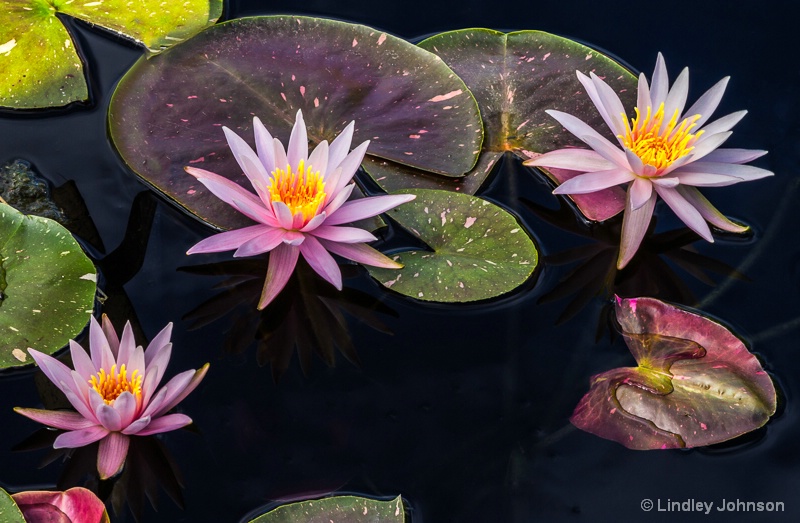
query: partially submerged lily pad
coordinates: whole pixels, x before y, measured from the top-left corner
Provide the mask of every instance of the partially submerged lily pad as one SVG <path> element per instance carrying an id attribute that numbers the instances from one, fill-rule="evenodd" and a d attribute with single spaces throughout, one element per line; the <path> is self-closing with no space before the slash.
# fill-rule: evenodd
<path id="1" fill-rule="evenodd" d="M 63 491 L 26 491 L 18 493 L 12 496 L 14 502 L 25 517 L 25 521 L 31 522 L 78 523 L 109 523 L 109 518 L 103 502 L 91 491 L 82 487 L 76 487 Z M 11 520 L 0 518 L 4 523 Z"/>
<path id="2" fill-rule="evenodd" d="M 722 442 L 756 429 L 765 424 L 776 410 L 776 393 L 773 383 L 756 358 L 734 334 L 715 321 L 652 298 L 634 298 L 617 300 L 616 313 L 627 343 L 639 367 L 613 369 L 593 377 L 590 391 L 581 399 L 571 419 L 578 428 L 618 442 L 632 449 L 659 449 L 702 446 Z"/>
<path id="3" fill-rule="evenodd" d="M 543 111 L 554 109 L 572 114 L 599 129 L 606 129 L 605 124 L 576 77 L 577 69 L 586 74 L 593 72 L 607 81 L 618 93 L 626 106 L 632 106 L 636 98 L 637 78 L 626 69 L 605 55 L 580 43 L 541 31 L 520 31 L 507 34 L 487 29 L 465 29 L 440 34 L 425 40 L 418 45 L 438 55 L 462 78 L 477 100 L 481 111 L 486 134 L 478 167 L 461 180 L 432 179 L 418 180 L 405 174 L 401 177 L 386 176 L 378 182 L 389 191 L 404 187 L 420 187 L 435 184 L 437 188 L 453 190 L 460 185 L 459 190 L 474 193 L 489 173 L 493 164 L 507 151 L 523 159 L 564 147 L 587 147 Z M 583 213 L 592 220 L 602 221 L 621 211 L 624 206 L 624 192 L 616 187 L 593 195 L 571 195 Z M 570 171 L 541 169 L 556 183 L 561 183 L 576 174 Z M 613 139 L 608 130 L 606 136 Z"/>
<path id="4" fill-rule="evenodd" d="M 298 522 L 309 523 L 401 523 L 405 521 L 403 504 L 401 496 L 389 501 L 382 501 L 354 496 L 337 496 L 321 499 L 292 503 L 278 507 L 273 510 L 254 519 L 249 523 L 294 523 Z"/>
<path id="5" fill-rule="evenodd" d="M 23 109 L 63 106 L 71 102 L 87 100 L 88 92 L 81 59 L 72 38 L 56 14 L 68 15 L 102 27 L 145 46 L 150 52 L 157 52 L 186 39 L 218 19 L 222 11 L 222 0 L 184 0 L 180 2 L 164 2 L 160 0 L 138 0 L 134 2 L 123 0 L 105 0 L 82 2 L 58 0 L 4 0 L 3 5 L 4 12 L 0 21 L 0 106 Z"/>
<path id="6" fill-rule="evenodd" d="M 370 139 L 367 157 L 378 158 L 447 176 L 461 176 L 475 165 L 483 135 L 477 103 L 461 80 L 438 57 L 403 40 L 368 27 L 331 20 L 289 16 L 241 18 L 209 28 L 185 44 L 153 58 L 139 61 L 120 82 L 110 105 L 110 136 L 126 163 L 149 184 L 204 221 L 224 229 L 251 224 L 183 171 L 186 165 L 203 168 L 229 178 L 243 186 L 250 186 L 229 151 L 221 126 L 226 125 L 253 145 L 253 116 L 258 116 L 273 136 L 286 143 L 298 109 L 302 109 L 312 144 L 333 139 L 351 120 L 355 120 L 354 145 Z"/>
<path id="7" fill-rule="evenodd" d="M 64 227 L 49 219 L 24 215 L 6 204 L 0 205 L 0 369 L 32 363 L 26 349 L 31 347 L 48 354 L 54 353 L 82 331 L 92 313 L 96 288 L 96 269 L 73 237 Z"/>
<path id="8" fill-rule="evenodd" d="M 405 265 L 402 269 L 385 269 L 368 267 L 370 274 L 388 288 L 419 300 L 443 302 L 465 302 L 487 299 L 507 293 L 525 282 L 533 272 L 538 262 L 538 254 L 534 243 L 513 215 L 489 201 L 469 195 L 445 191 L 422 189 L 397 191 L 417 195 L 416 199 L 387 213 L 432 249 L 432 251 L 407 251 L 394 255 L 393 259 Z"/>

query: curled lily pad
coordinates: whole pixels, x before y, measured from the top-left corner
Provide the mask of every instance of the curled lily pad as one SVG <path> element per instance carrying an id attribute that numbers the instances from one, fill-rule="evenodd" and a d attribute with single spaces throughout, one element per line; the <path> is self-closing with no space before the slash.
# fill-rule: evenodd
<path id="1" fill-rule="evenodd" d="M 620 95 L 626 106 L 632 106 L 636 96 L 637 80 L 633 74 L 605 55 L 580 43 L 541 31 L 520 31 L 507 34 L 487 29 L 465 29 L 440 34 L 425 40 L 418 45 L 438 55 L 462 78 L 477 100 L 481 111 L 486 134 L 478 167 L 461 180 L 411 176 L 408 171 L 396 176 L 386 172 L 378 182 L 389 191 L 404 187 L 432 187 L 474 193 L 489 173 L 493 164 L 507 151 L 523 159 L 552 150 L 571 146 L 586 147 L 544 111 L 554 109 L 575 115 L 594 127 L 605 128 L 602 119 L 576 77 L 576 71 L 592 72 L 604 78 Z M 624 191 L 616 188 L 590 195 L 573 195 L 573 199 L 584 214 L 592 220 L 602 221 L 621 211 L 624 206 Z M 549 171 L 542 169 L 554 182 L 561 183 L 577 173 L 553 169 Z"/>
<path id="2" fill-rule="evenodd" d="M 534 243 L 513 215 L 489 201 L 469 195 L 446 191 L 423 189 L 410 189 L 397 192 L 417 195 L 416 199 L 387 213 L 414 235 L 430 247 L 432 251 L 405 251 L 392 257 L 405 266 L 401 269 L 384 269 L 368 267 L 370 274 L 388 288 L 419 300 L 443 302 L 468 302 L 496 297 L 512 290 L 526 281 L 532 274 L 538 262 L 538 254 Z"/>
<path id="3" fill-rule="evenodd" d="M 27 522 L 89 523 L 109 523 L 109 518 L 103 502 L 90 490 L 80 487 L 74 487 L 62 492 L 58 491 L 26 491 L 12 495 L 13 500 L 22 512 Z"/>
<path id="4" fill-rule="evenodd" d="M 389 501 L 382 501 L 354 496 L 336 496 L 317 500 L 304 501 L 283 505 L 254 519 L 249 523 L 291 523 L 295 522 L 312 523 L 327 523 L 331 522 L 342 523 L 402 523 L 406 520 L 401 496 Z"/>
<path id="5" fill-rule="evenodd" d="M 631 449 L 658 449 L 702 446 L 726 441 L 764 425 L 776 410 L 776 393 L 773 383 L 756 358 L 734 334 L 715 321 L 652 298 L 617 299 L 616 314 L 626 341 L 639 367 L 614 369 L 592 377 L 590 391 L 581 399 L 571 419 L 578 428 L 618 442 Z"/>
<path id="6" fill-rule="evenodd" d="M 0 106 L 22 109 L 63 106 L 71 102 L 87 100 L 88 92 L 82 64 L 71 36 L 56 15 L 68 15 L 99 26 L 144 45 L 150 52 L 158 52 L 164 48 L 184 40 L 218 19 L 222 10 L 222 0 L 186 0 L 179 2 L 164 2 L 160 0 L 138 0 L 134 2 L 123 0 L 95 0 L 75 2 L 64 0 L 5 0 L 0 18 Z"/>
<path id="7" fill-rule="evenodd" d="M 96 287 L 96 272 L 94 266 L 67 229 L 52 220 L 35 216 L 26 216 L 5 204 L 0 204 L 0 334 L 0 369 L 32 363 L 26 349 L 30 347 L 51 355 L 82 331 L 93 310 Z"/>
<path id="8" fill-rule="evenodd" d="M 247 186 L 247 181 L 230 153 L 221 126 L 227 126 L 253 144 L 253 116 L 258 116 L 272 135 L 286 143 L 298 109 L 302 110 L 308 129 L 308 137 L 314 144 L 334 138 L 351 121 L 355 120 L 354 145 L 370 139 L 367 155 L 446 176 L 461 176 L 475 165 L 483 135 L 477 103 L 462 81 L 438 57 L 407 42 L 368 27 L 331 20 L 288 16 L 241 18 L 209 28 L 185 44 L 153 58 L 139 61 L 120 82 L 110 105 L 110 127 L 112 139 L 127 164 L 148 183 L 206 222 L 221 228 L 243 227 L 251 222 L 214 197 L 183 170 L 186 165 L 204 168 Z"/>

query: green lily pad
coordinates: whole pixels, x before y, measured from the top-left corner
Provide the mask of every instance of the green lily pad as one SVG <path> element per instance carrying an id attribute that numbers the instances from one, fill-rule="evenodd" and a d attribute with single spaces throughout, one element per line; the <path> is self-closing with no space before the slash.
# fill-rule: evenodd
<path id="1" fill-rule="evenodd" d="M 424 301 L 449 302 L 468 302 L 496 297 L 512 290 L 526 281 L 539 263 L 536 245 L 513 215 L 489 201 L 474 196 L 446 191 L 423 189 L 410 189 L 397 192 L 417 195 L 416 199 L 387 213 L 414 235 L 430 247 L 432 251 L 408 251 L 393 255 L 394 259 L 405 266 L 401 269 L 385 269 L 368 267 L 369 273 L 386 287 L 405 295 Z"/>
<path id="2" fill-rule="evenodd" d="M 375 176 L 380 185 L 390 191 L 403 187 L 432 187 L 474 194 L 488 175 L 493 164 L 508 151 L 523 159 L 560 148 L 586 146 L 544 112 L 552 108 L 577 116 L 612 139 L 602 119 L 576 77 L 576 71 L 592 72 L 604 78 L 618 92 L 625 106 L 632 107 L 636 98 L 637 78 L 626 69 L 602 53 L 574 41 L 540 31 L 520 31 L 507 34 L 487 29 L 467 29 L 443 33 L 424 40 L 419 46 L 440 56 L 464 81 L 475 97 L 481 110 L 486 135 L 478 166 L 463 179 L 428 178 L 424 182 L 425 173 L 395 172 L 385 168 Z M 597 195 L 573 195 L 574 202 L 592 219 L 606 219 L 624 208 L 624 191 L 615 189 L 603 193 L 606 200 L 612 200 L 597 211 L 598 202 L 582 203 L 587 197 L 597 199 Z M 571 171 L 541 169 L 558 184 L 575 174 Z"/>
<path id="3" fill-rule="evenodd" d="M 211 194 L 183 170 L 186 165 L 203 168 L 229 178 L 243 186 L 250 187 L 229 150 L 221 126 L 227 126 L 253 145 L 253 116 L 258 116 L 272 135 L 286 144 L 298 109 L 302 109 L 311 142 L 331 141 L 351 121 L 355 120 L 354 145 L 370 139 L 367 155 L 447 176 L 461 176 L 475 165 L 483 135 L 477 103 L 462 81 L 438 57 L 403 40 L 368 27 L 331 20 L 289 16 L 240 18 L 209 28 L 185 44 L 147 60 L 140 60 L 122 79 L 110 104 L 110 128 L 112 139 L 126 163 L 148 183 L 197 217 L 219 228 L 243 227 L 252 223 Z"/>
<path id="4" fill-rule="evenodd" d="M 637 363 L 638 367 L 614 369 L 592 377 L 590 391 L 582 398 L 571 419 L 574 426 L 602 437 L 616 441 L 632 449 L 660 449 L 704 446 L 728 440 L 763 426 L 776 411 L 776 392 L 772 381 L 754 355 L 748 351 L 743 342 L 726 328 L 713 320 L 652 298 L 617 299 L 616 314 L 626 342 Z"/>
<path id="5" fill-rule="evenodd" d="M 70 233 L 64 227 L 49 219 L 24 215 L 5 204 L 0 204 L 0 335 L 0 369 L 32 363 L 26 349 L 31 347 L 48 354 L 55 353 L 83 330 L 93 310 L 96 287 L 96 269 Z"/>
<path id="6" fill-rule="evenodd" d="M 405 521 L 403 504 L 401 496 L 389 501 L 380 501 L 367 498 L 352 496 L 336 496 L 323 499 L 299 502 L 283 505 L 254 519 L 249 523 L 328 523 L 332 522 L 341 523 L 401 523 Z"/>
<path id="7" fill-rule="evenodd" d="M 17 505 L 9 494 L 4 489 L 0 488 L 0 521 L 4 523 L 27 523 L 22 513 Z"/>
<path id="8" fill-rule="evenodd" d="M 4 0 L 3 6 L 4 13 L 0 19 L 0 106 L 18 109 L 56 107 L 88 99 L 88 91 L 82 64 L 71 36 L 56 15 L 68 15 L 107 29 L 145 46 L 150 52 L 155 53 L 186 39 L 218 19 L 222 11 L 222 0 L 186 0 L 179 2 L 164 2 L 160 0 L 95 0 L 75 2 L 71 0 Z"/>

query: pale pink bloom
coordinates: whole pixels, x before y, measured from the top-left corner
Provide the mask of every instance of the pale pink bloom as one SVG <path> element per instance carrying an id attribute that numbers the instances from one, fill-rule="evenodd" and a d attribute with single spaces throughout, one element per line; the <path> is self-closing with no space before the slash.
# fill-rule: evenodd
<path id="1" fill-rule="evenodd" d="M 266 307 L 284 287 L 292 273 L 300 253 L 317 273 L 341 291 L 342 285 L 341 272 L 331 253 L 368 265 L 396 269 L 402 266 L 366 244 L 377 237 L 363 229 L 341 225 L 377 215 L 413 199 L 415 195 L 385 195 L 347 201 L 355 186 L 351 181 L 364 157 L 369 140 L 350 151 L 354 127 L 353 121 L 331 142 L 321 141 L 309 156 L 307 132 L 302 112 L 298 111 L 286 151 L 279 139 L 274 139 L 257 117 L 253 120 L 257 153 L 241 138 L 229 129 L 223 127 L 230 148 L 237 162 L 255 190 L 255 194 L 222 176 L 198 168 L 186 167 L 186 171 L 195 177 L 215 195 L 258 224 L 221 233 L 203 240 L 192 247 L 186 254 L 218 252 L 236 249 L 234 257 L 249 256 L 271 251 L 265 282 L 258 309 Z"/>
<path id="2" fill-rule="evenodd" d="M 15 408 L 16 412 L 48 426 L 68 431 L 55 438 L 54 448 L 76 448 L 100 441 L 97 463 L 98 471 L 103 479 L 114 476 L 123 466 L 129 445 L 129 436 L 145 436 L 174 430 L 190 424 L 192 420 L 188 416 L 178 413 L 166 414 L 196 388 L 207 372 L 208 363 L 198 370 L 188 370 L 177 375 L 157 390 L 171 356 L 171 322 L 155 336 L 146 350 L 136 345 L 130 323 L 126 323 L 120 340 L 108 319 L 104 314 L 102 326 L 91 316 L 89 336 L 90 355 L 76 342 L 70 340 L 70 352 L 75 371 L 56 359 L 32 349 L 28 351 L 46 376 L 60 389 L 77 412 L 19 408 Z"/>
<path id="3" fill-rule="evenodd" d="M 722 79 L 698 99 L 688 110 L 684 110 L 688 92 L 688 68 L 684 69 L 670 89 L 665 63 L 659 52 L 651 85 L 642 73 L 639 78 L 636 116 L 629 121 L 624 107 L 615 91 L 592 72 L 589 77 L 577 71 L 578 77 L 601 116 L 618 140 L 618 144 L 612 143 L 584 122 L 571 115 L 554 110 L 546 111 L 567 129 L 593 149 L 562 149 L 549 152 L 527 161 L 525 165 L 566 169 L 584 173 L 566 181 L 554 190 L 554 194 L 586 194 L 622 184 L 629 184 L 623 220 L 621 244 L 617 266 L 621 269 L 631 260 L 645 235 L 659 195 L 684 223 L 707 241 L 714 242 L 707 222 L 725 231 L 740 232 L 748 229 L 730 221 L 708 202 L 696 187 L 719 187 L 771 176 L 771 171 L 743 164 L 764 155 L 767 151 L 738 149 L 719 149 L 720 145 L 732 134 L 730 130 L 747 112 L 739 111 L 707 123 L 720 101 L 729 79 Z"/>

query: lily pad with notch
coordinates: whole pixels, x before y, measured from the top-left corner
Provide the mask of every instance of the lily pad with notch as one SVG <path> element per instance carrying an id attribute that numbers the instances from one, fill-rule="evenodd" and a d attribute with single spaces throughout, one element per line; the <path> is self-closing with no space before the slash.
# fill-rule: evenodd
<path id="1" fill-rule="evenodd" d="M 324 140 L 330 141 L 351 122 L 355 120 L 354 145 L 370 139 L 367 156 L 455 178 L 473 169 L 484 136 L 477 103 L 462 81 L 437 56 L 394 36 L 365 26 L 331 20 L 291 16 L 268 16 L 236 19 L 207 29 L 185 44 L 149 59 L 138 61 L 120 82 L 109 109 L 111 138 L 126 163 L 149 184 L 200 219 L 221 229 L 242 227 L 252 223 L 211 194 L 183 170 L 186 165 L 207 169 L 247 187 L 248 183 L 229 150 L 221 126 L 226 126 L 253 144 L 253 116 L 258 116 L 272 135 L 286 144 L 297 112 L 302 109 L 310 141 L 315 145 Z"/>
<path id="2" fill-rule="evenodd" d="M 474 194 L 489 174 L 496 161 L 507 151 L 522 159 L 565 147 L 587 147 L 544 111 L 554 109 L 574 115 L 597 129 L 606 129 L 602 119 L 577 78 L 576 71 L 593 72 L 607 81 L 617 92 L 626 106 L 632 107 L 636 99 L 637 79 L 632 73 L 609 57 L 578 42 L 544 32 L 530 30 L 504 33 L 487 29 L 465 29 L 439 34 L 422 41 L 419 46 L 440 56 L 464 81 L 475 97 L 481 110 L 486 135 L 477 167 L 460 180 L 434 177 L 407 169 L 401 176 L 379 171 L 376 181 L 389 192 L 404 187 L 437 188 Z M 587 195 L 570 195 L 587 219 L 603 221 L 624 210 L 625 194 L 619 187 Z M 559 169 L 541 169 L 556 185 L 574 176 L 576 172 Z M 606 137 L 614 139 L 607 130 Z"/>
<path id="3" fill-rule="evenodd" d="M 96 288 L 96 269 L 68 230 L 52 220 L 35 216 L 26 216 L 6 204 L 0 204 L 0 294 L 0 368 L 14 367 L 32 363 L 26 349 L 31 347 L 48 354 L 56 352 L 82 331 L 93 311 Z"/>
<path id="4" fill-rule="evenodd" d="M 106 0 L 83 2 L 56 0 L 4 0 L 4 12 L 0 22 L 0 106 L 17 109 L 57 107 L 77 101 L 86 101 L 89 96 L 81 58 L 75 42 L 57 15 L 67 15 L 101 27 L 145 46 L 152 54 L 184 40 L 217 20 L 222 12 L 223 0 L 186 0 L 179 2 L 164 2 L 160 0 L 139 0 L 132 2 L 121 0 Z"/>
<path id="5" fill-rule="evenodd" d="M 590 391 L 581 399 L 570 421 L 580 429 L 617 442 L 629 448 L 642 450 L 705 446 L 729 440 L 763 426 L 776 411 L 776 391 L 771 379 L 754 355 L 748 351 L 743 342 L 724 326 L 708 318 L 652 298 L 617 299 L 616 314 L 626 342 L 637 362 L 637 367 L 615 369 L 593 376 Z"/>
<path id="6" fill-rule="evenodd" d="M 401 252 L 391 257 L 405 266 L 401 269 L 385 269 L 368 267 L 369 273 L 386 287 L 405 295 L 424 301 L 449 302 L 467 302 L 487 299 L 502 295 L 523 284 L 533 274 L 538 262 L 538 253 L 534 242 L 512 214 L 491 202 L 474 196 L 447 191 L 424 189 L 410 189 L 397 192 L 417 195 L 416 199 L 386 213 L 429 247 L 431 251 L 417 250 Z"/>

